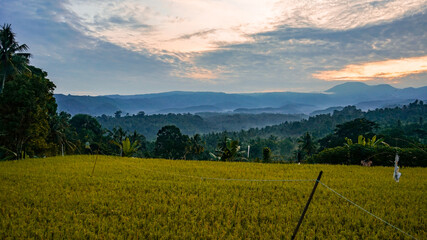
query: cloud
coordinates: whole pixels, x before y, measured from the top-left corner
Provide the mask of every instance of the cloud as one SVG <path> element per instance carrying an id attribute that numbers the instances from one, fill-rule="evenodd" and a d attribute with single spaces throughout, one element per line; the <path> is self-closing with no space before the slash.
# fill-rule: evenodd
<path id="1" fill-rule="evenodd" d="M 171 40 L 187 39 L 190 39 L 194 37 L 206 37 L 210 34 L 214 34 L 216 31 L 216 29 L 211 29 L 209 30 L 201 31 L 194 33 L 189 34 L 185 34 L 177 38 Z"/>
<path id="2" fill-rule="evenodd" d="M 427 5 L 424 0 L 361 0 L 347 1 L 325 0 L 320 1 L 298 0 L 287 0 L 283 1 L 273 0 L 206 0 L 202 1 L 192 0 L 168 0 L 146 1 L 129 0 L 125 1 L 110 0 L 106 1 L 93 1 L 71 0 L 66 6 L 81 19 L 81 25 L 90 30 L 89 34 L 134 51 L 145 49 L 155 54 L 183 53 L 213 51 L 225 45 L 254 42 L 253 34 L 275 30 L 282 26 L 293 28 L 313 28 L 335 30 L 346 30 L 386 22 L 425 11 Z"/>
<path id="3" fill-rule="evenodd" d="M 292 0 L 288 1 L 282 1 L 279 5 L 283 10 L 283 14 L 282 23 L 291 27 L 298 28 L 316 28 L 338 30 L 345 30 L 382 23 L 425 11 L 427 7 L 425 0 L 360 0 L 346 1 L 324 0 L 320 1 L 302 0 Z"/>
<path id="4" fill-rule="evenodd" d="M 348 65 L 341 70 L 327 71 L 322 71 L 311 75 L 315 78 L 330 81 L 341 81 L 345 80 L 362 81 L 379 80 L 377 79 L 392 80 L 410 75 L 427 72 L 427 56 L 420 56 L 422 57 L 417 57 L 397 59 L 383 61 L 362 63 L 363 64 L 354 64 Z"/>
<path id="5" fill-rule="evenodd" d="M 227 73 L 227 71 L 224 67 L 218 66 L 214 70 L 201 67 L 194 66 L 190 66 L 180 70 L 173 71 L 171 74 L 172 76 L 187 79 L 197 80 L 198 81 L 213 84 L 217 84 L 219 79 L 221 78 L 222 74 Z"/>
<path id="6" fill-rule="evenodd" d="M 209 0 L 205 1 L 185 0 L 170 0 L 148 1 L 144 2 L 132 0 L 124 1 L 88 1 L 72 0 L 66 6 L 80 18 L 83 24 L 90 30 L 89 34 L 135 51 L 146 49 L 157 54 L 172 52 L 191 52 L 208 51 L 214 49 L 220 44 L 225 44 L 250 41 L 248 35 L 271 29 L 274 18 L 279 12 L 274 15 L 274 4 L 277 0 L 255 1 L 246 2 L 242 0 L 226 1 Z M 143 31 L 133 26 L 127 20 L 135 21 L 135 25 L 150 26 L 150 32 Z M 118 20 L 124 20 L 128 24 L 118 24 Z"/>

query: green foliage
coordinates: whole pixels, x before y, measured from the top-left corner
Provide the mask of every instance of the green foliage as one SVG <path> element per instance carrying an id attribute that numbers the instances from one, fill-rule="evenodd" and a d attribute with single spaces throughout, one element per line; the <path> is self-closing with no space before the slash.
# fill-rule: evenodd
<path id="1" fill-rule="evenodd" d="M 136 156 L 140 157 L 149 156 L 147 149 L 147 144 L 146 140 L 144 136 L 139 134 L 135 131 L 130 134 L 126 131 L 119 127 L 120 128 L 115 128 L 111 131 L 107 130 L 107 135 L 102 138 L 103 141 L 108 141 L 108 143 L 104 143 L 101 147 L 102 153 L 112 155 L 117 155 L 116 148 L 112 148 L 111 144 L 118 146 L 120 151 L 118 155 L 121 156 Z M 129 139 L 130 143 L 134 143 L 129 145 L 128 150 L 124 149 L 124 144 L 122 144 L 128 140 L 125 139 Z M 136 143 L 137 143 L 133 148 L 132 145 Z"/>
<path id="2" fill-rule="evenodd" d="M 252 127 L 260 127 L 277 124 L 287 121 L 297 121 L 302 119 L 303 115 L 273 114 L 269 114 L 265 113 L 261 114 L 235 114 L 213 113 L 206 113 L 198 115 L 190 114 L 159 114 L 147 115 L 143 112 L 130 116 L 122 116 L 116 112 L 114 117 L 103 115 L 96 118 L 104 128 L 111 130 L 115 127 L 121 127 L 128 131 L 135 131 L 146 136 L 148 140 L 153 140 L 156 138 L 156 134 L 161 127 L 168 125 L 174 125 L 178 127 L 182 133 L 187 135 L 202 134 L 213 132 L 218 132 L 226 130 L 231 131 L 238 131 L 242 129 L 248 129 Z"/>
<path id="3" fill-rule="evenodd" d="M 0 30 L 0 72 L 2 76 L 2 81 L 0 90 L 0 94 L 2 93 L 5 87 L 5 83 L 8 79 L 7 76 L 13 74 L 22 74 L 25 69 L 27 73 L 30 72 L 27 65 L 28 65 L 31 54 L 22 52 L 29 50 L 26 44 L 19 45 L 15 39 L 15 35 L 12 31 L 10 24 L 4 24 Z"/>
<path id="4" fill-rule="evenodd" d="M 53 96 L 54 84 L 46 78 L 46 74 L 40 70 L 30 66 L 31 73 L 26 73 L 10 76 L 11 81 L 7 81 L 5 85 L 8 89 L 0 95 L 0 145 L 9 150 L 1 152 L 3 158 L 8 158 L 12 150 L 18 160 L 26 155 L 32 156 L 46 154 L 49 148 L 48 137 L 50 130 L 49 123 L 56 113 L 56 104 Z"/>
<path id="5" fill-rule="evenodd" d="M 363 117 L 364 113 L 360 110 L 353 106 L 348 106 L 340 111 L 336 111 L 332 114 L 325 114 L 319 115 L 298 121 L 287 121 L 278 125 L 268 126 L 260 129 L 256 128 L 252 128 L 248 130 L 239 132 L 228 133 L 230 137 L 237 139 L 241 139 L 267 138 L 272 135 L 279 138 L 298 137 L 309 131 L 314 137 L 322 137 L 331 132 L 337 125 L 354 119 L 359 117 Z"/>
<path id="6" fill-rule="evenodd" d="M 74 153 L 77 147 L 71 140 L 73 132 L 72 132 L 70 123 L 69 122 L 71 115 L 65 112 L 61 112 L 60 114 L 56 114 L 52 117 L 51 117 L 49 122 L 50 130 L 48 137 L 48 142 L 50 142 L 50 155 L 54 156 L 59 154 L 64 155 L 67 153 Z"/>
<path id="7" fill-rule="evenodd" d="M 382 129 L 379 134 L 384 140 L 384 141 L 393 146 L 404 148 L 411 147 L 420 147 L 420 144 L 427 144 L 427 123 L 422 124 L 416 123 L 411 123 L 398 126 L 397 125 Z"/>
<path id="8" fill-rule="evenodd" d="M 173 159 L 180 159 L 184 158 L 186 151 L 186 147 L 189 140 L 188 136 L 181 133 L 179 128 L 172 125 L 162 127 L 158 132 L 157 137 L 155 143 L 155 147 L 154 152 L 155 156 L 162 158 Z"/>
<path id="9" fill-rule="evenodd" d="M 120 118 L 122 113 L 123 112 L 119 110 L 114 113 L 115 118 Z"/>
<path id="10" fill-rule="evenodd" d="M 385 143 L 383 138 L 377 139 L 376 140 L 377 136 L 375 135 L 371 138 L 373 139 L 363 137 L 363 135 L 359 135 L 358 138 L 357 144 L 364 146 L 375 147 L 380 144 L 387 145 L 389 144 Z M 347 143 L 345 143 L 346 146 L 353 145 L 353 140 L 346 137 L 345 139 Z"/>
<path id="11" fill-rule="evenodd" d="M 346 138 L 352 140 L 350 141 L 355 142 L 358 140 L 358 136 L 365 135 L 369 137 L 373 135 L 373 130 L 379 126 L 375 123 L 364 118 L 359 118 L 351 121 L 340 124 L 336 126 L 334 133 L 327 136 L 319 140 L 322 149 L 340 146 L 344 144 Z"/>
<path id="12" fill-rule="evenodd" d="M 71 118 L 70 123 L 77 133 L 79 137 L 79 139 L 83 139 L 90 142 L 95 141 L 100 139 L 103 134 L 103 130 L 102 130 L 101 126 L 95 118 L 89 115 L 83 114 L 77 114 Z"/>
<path id="13" fill-rule="evenodd" d="M 126 137 L 127 133 L 128 132 L 124 130 L 120 127 L 118 128 L 113 128 L 113 130 L 112 131 L 108 131 L 109 135 L 112 139 L 114 141 L 119 142 L 123 141 Z"/>
<path id="14" fill-rule="evenodd" d="M 252 140 L 257 139 L 267 139 L 272 135 L 280 139 L 293 138 L 301 136 L 306 132 L 310 132 L 313 137 L 319 139 L 320 150 L 329 147 L 342 146 L 345 142 L 345 137 L 351 138 L 354 143 L 359 135 L 363 135 L 370 138 L 374 135 L 374 130 L 383 130 L 394 126 L 400 120 L 405 135 L 415 138 L 415 142 L 419 141 L 427 144 L 427 124 L 419 125 L 420 117 L 427 116 L 427 105 L 418 100 L 408 106 L 373 110 L 365 113 L 353 106 L 348 106 L 340 111 L 335 110 L 333 114 L 324 114 L 310 117 L 306 120 L 287 122 L 277 125 L 264 127 L 259 129 L 257 128 L 236 132 L 211 133 L 204 136 L 207 145 L 207 149 L 211 149 L 215 148 L 217 142 L 225 134 L 233 139 L 237 139 L 243 143 L 248 143 Z M 384 141 L 390 144 L 395 144 L 388 138 L 384 138 Z M 377 134 L 380 138 L 385 136 Z M 259 150 L 260 158 L 262 148 Z M 381 125 L 381 129 L 376 128 Z M 334 130 L 335 128 L 335 133 L 331 134 Z"/>
<path id="15" fill-rule="evenodd" d="M 386 126 L 390 126 L 395 125 L 398 121 L 400 124 L 415 123 L 419 123 L 421 118 L 426 116 L 427 112 L 427 104 L 424 104 L 423 101 L 415 100 L 415 101 L 407 105 L 401 107 L 387 108 L 377 109 L 369 111 L 364 114 L 366 119 L 373 121 L 381 125 Z"/>
<path id="16" fill-rule="evenodd" d="M 357 144 L 351 144 L 353 145 L 335 147 L 326 149 L 306 160 L 311 163 L 345 164 L 361 165 L 361 161 L 372 161 L 373 166 L 393 166 L 396 152 L 399 154 L 400 158 L 399 165 L 413 167 L 417 166 L 420 167 L 427 167 L 427 148 L 397 148 L 381 145 L 373 146 Z"/>
<path id="17" fill-rule="evenodd" d="M 95 156 L 70 156 L 10 162 L 0 162 L 0 239 L 200 239 L 288 239 L 292 234 L 313 186 L 313 182 L 263 182 L 221 181 L 184 177 L 188 175 L 200 177 L 244 179 L 313 179 L 323 170 L 322 182 L 369 211 L 407 232 L 418 239 L 427 239 L 426 219 L 427 201 L 425 196 L 427 185 L 426 171 L 422 168 L 401 168 L 402 176 L 398 184 L 392 179 L 393 167 L 373 167 L 369 168 L 356 166 L 326 165 L 264 164 L 234 162 L 182 161 Z M 348 203 L 319 184 L 297 237 L 305 239 L 406 239 L 405 235 Z M 94 174 L 90 176 L 96 157 L 97 162 Z"/>
<path id="18" fill-rule="evenodd" d="M 289 157 L 291 152 L 296 148 L 296 142 L 290 138 L 280 139 L 275 136 L 271 136 L 265 139 L 261 138 L 257 138 L 242 142 L 242 146 L 250 145 L 250 160 L 253 161 L 257 159 L 263 159 L 263 148 L 268 147 L 271 151 L 272 155 L 276 156 Z M 279 159 L 273 159 L 271 160 L 279 161 Z"/>
<path id="19" fill-rule="evenodd" d="M 264 148 L 263 149 L 263 163 L 270 163 L 271 161 L 271 152 L 270 148 L 266 147 Z"/>
<path id="20" fill-rule="evenodd" d="M 245 152 L 240 150 L 240 146 L 238 141 L 230 139 L 231 138 L 224 137 L 218 144 L 215 154 L 211 153 L 210 152 L 211 157 L 215 160 L 224 161 L 239 161 L 246 160 L 243 156 Z"/>
<path id="21" fill-rule="evenodd" d="M 95 118 L 91 116 L 84 114 L 77 114 L 71 118 L 69 122 L 71 126 L 75 132 L 74 139 L 73 139 L 78 147 L 80 152 L 90 153 L 85 147 L 86 143 L 92 144 L 96 143 L 98 149 L 99 147 L 99 143 L 103 142 L 103 137 L 104 131 L 101 126 Z"/>
<path id="22" fill-rule="evenodd" d="M 291 154 L 297 149 L 297 137 L 303 135 L 309 130 L 311 138 L 323 137 L 335 129 L 336 133 L 320 140 L 320 149 L 330 146 L 342 146 L 345 142 L 345 136 L 356 142 L 359 135 L 364 134 L 365 138 L 371 139 L 375 135 L 393 146 L 397 143 L 399 147 L 413 147 L 419 142 L 426 142 L 427 124 L 419 125 L 419 118 L 427 113 L 427 105 L 416 102 L 404 108 L 393 108 L 386 111 L 379 109 L 365 113 L 351 106 L 347 107 L 340 111 L 336 111 L 332 114 L 319 115 L 299 122 L 286 122 L 282 124 L 258 129 L 252 129 L 235 132 L 210 133 L 201 136 L 201 141 L 205 151 L 198 154 L 191 153 L 190 140 L 186 145 L 185 151 L 180 158 L 191 159 L 209 159 L 209 152 L 215 153 L 219 142 L 223 140 L 224 136 L 237 140 L 241 146 L 251 145 L 250 160 L 262 159 L 262 151 L 264 147 L 269 147 L 274 157 L 273 161 L 288 161 L 297 157 Z M 137 131 L 150 132 L 156 131 L 169 122 L 175 122 L 184 128 L 183 133 L 201 132 L 207 131 L 206 123 L 211 122 L 240 124 L 240 119 L 244 122 L 252 117 L 251 115 L 233 116 L 229 114 L 202 114 L 201 116 L 185 114 L 149 115 L 142 113 L 135 116 L 123 116 L 119 118 L 104 116 L 97 118 L 101 123 L 111 129 L 117 126 L 121 126 L 128 131 L 133 126 L 142 126 Z M 147 143 L 147 149 L 142 156 L 156 156 L 154 149 L 155 143 Z M 404 116 L 399 132 L 391 125 L 396 123 L 398 116 Z M 376 130 L 377 125 L 367 118 L 375 118 L 384 123 L 379 130 Z M 300 151 L 302 157 L 314 153 L 313 150 Z M 381 118 L 380 114 L 385 114 L 390 119 Z M 259 115 L 268 119 L 271 115 L 260 115 Z M 417 123 L 407 123 L 414 119 Z M 390 140 L 395 138 L 404 140 Z M 312 140 L 316 146 L 316 141 Z"/>
<path id="23" fill-rule="evenodd" d="M 20 46 L 17 42 L 9 24 L 4 24 L 0 30 L 0 74 L 2 78 L 0 92 L 0 159 L 20 159 L 26 156 L 45 155 L 50 147 L 48 137 L 50 130 L 49 124 L 56 113 L 56 104 L 53 95 L 54 84 L 47 79 L 47 73 L 37 68 L 28 65 L 30 54 L 22 52 L 28 50 L 28 46 L 24 44 Z M 7 87 L 9 91 L 3 91 Z"/>
<path id="24" fill-rule="evenodd" d="M 120 152 L 122 157 L 132 157 L 137 151 L 139 147 L 139 143 L 137 140 L 132 143 L 131 142 L 127 136 L 124 140 L 119 143 L 113 140 L 112 142 L 117 146 L 120 148 Z"/>
<path id="25" fill-rule="evenodd" d="M 188 142 L 185 149 L 184 159 L 187 159 L 187 157 L 190 157 L 190 159 L 196 159 L 197 157 L 198 156 L 204 152 L 204 144 L 199 134 L 195 134 L 194 136 L 188 139 Z"/>
<path id="26" fill-rule="evenodd" d="M 316 145 L 311 135 L 307 132 L 305 134 L 298 139 L 299 147 L 299 149 L 307 155 L 310 156 L 314 153 L 316 152 Z"/>

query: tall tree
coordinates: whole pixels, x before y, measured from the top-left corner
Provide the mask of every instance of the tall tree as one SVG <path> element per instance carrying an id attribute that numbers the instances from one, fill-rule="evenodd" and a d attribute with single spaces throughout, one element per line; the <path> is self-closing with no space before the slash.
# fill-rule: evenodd
<path id="1" fill-rule="evenodd" d="M 316 150 L 316 145 L 311 135 L 307 132 L 305 134 L 298 139 L 299 147 L 301 150 L 309 156 L 311 156 Z"/>
<path id="2" fill-rule="evenodd" d="M 89 115 L 83 114 L 77 114 L 70 119 L 70 124 L 77 134 L 75 141 L 81 150 L 86 149 L 85 145 L 87 144 L 91 145 L 94 144 L 98 145 L 97 148 L 99 148 L 99 143 L 103 142 L 103 137 L 104 131 L 98 121 L 93 117 Z"/>
<path id="3" fill-rule="evenodd" d="M 188 141 L 188 143 L 185 150 L 184 159 L 187 159 L 187 155 L 190 155 L 190 157 L 193 157 L 200 154 L 204 151 L 204 148 L 203 143 L 199 134 L 195 134 L 194 136 L 189 138 Z"/>
<path id="4" fill-rule="evenodd" d="M 20 45 L 15 39 L 15 35 L 12 31 L 10 24 L 4 24 L 0 30 L 0 69 L 2 76 L 2 81 L 1 85 L 0 94 L 3 92 L 7 78 L 7 76 L 13 73 L 21 73 L 25 70 L 28 70 L 27 64 L 28 65 L 31 54 L 29 53 L 23 53 L 29 49 L 27 45 L 25 44 Z"/>
<path id="5" fill-rule="evenodd" d="M 155 142 L 155 147 L 154 151 L 156 156 L 169 159 L 181 159 L 184 157 L 186 148 L 189 140 L 188 136 L 182 134 L 179 128 L 173 125 L 163 126 L 157 133 L 157 138 Z"/>
<path id="6" fill-rule="evenodd" d="M 114 127 L 112 131 L 108 131 L 111 138 L 116 142 L 120 142 L 124 141 L 127 135 L 127 131 L 123 130 L 123 128 L 121 127 Z M 137 139 L 133 140 L 134 141 Z"/>
<path id="7" fill-rule="evenodd" d="M 48 140 L 51 145 L 51 151 L 52 155 L 56 155 L 60 151 L 62 156 L 67 152 L 73 152 L 76 148 L 75 144 L 69 140 L 72 134 L 69 122 L 71 115 L 67 113 L 62 111 L 61 113 L 57 114 L 50 118 L 49 124 L 50 128 L 50 132 L 48 136 Z"/>
<path id="8" fill-rule="evenodd" d="M 45 155 L 48 148 L 49 148 L 47 140 L 50 130 L 49 121 L 56 111 L 56 104 L 53 96 L 54 84 L 46 78 L 46 73 L 34 67 L 29 66 L 31 73 L 20 74 L 13 76 L 13 81 L 8 81 L 6 84 L 9 90 L 0 95 L 0 145 L 9 150 L 3 153 L 3 158 L 8 158 L 13 151 L 15 156 L 18 160 L 27 154 L 31 156 L 38 155 Z"/>
<path id="9" fill-rule="evenodd" d="M 330 148 L 338 146 L 342 146 L 346 141 L 345 138 L 351 139 L 355 143 L 358 139 L 358 135 L 363 135 L 368 137 L 372 137 L 374 135 L 372 131 L 376 128 L 378 128 L 378 124 L 372 121 L 370 121 L 365 118 L 358 118 L 351 121 L 346 122 L 342 124 L 337 125 L 334 133 L 327 136 L 319 140 L 322 149 L 326 148 Z"/>

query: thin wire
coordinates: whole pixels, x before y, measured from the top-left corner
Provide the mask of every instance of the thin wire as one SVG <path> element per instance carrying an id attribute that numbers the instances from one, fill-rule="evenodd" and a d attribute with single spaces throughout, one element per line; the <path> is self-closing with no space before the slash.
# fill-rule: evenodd
<path id="1" fill-rule="evenodd" d="M 417 145 L 416 146 L 415 142 L 412 142 L 404 139 L 398 138 L 393 138 L 391 139 L 404 141 L 412 145 L 420 150 L 424 152 L 426 152 L 426 151 Z M 397 142 L 396 140 L 396 144 L 397 145 Z M 396 148 L 398 147 L 396 146 Z"/>
<path id="2" fill-rule="evenodd" d="M 399 231 L 412 238 L 418 240 L 415 237 L 405 232 L 399 228 L 384 220 L 370 212 L 363 208 L 347 198 L 342 195 L 322 182 L 320 181 L 318 181 L 318 182 L 329 190 L 331 191 L 348 202 L 352 204 L 360 209 L 365 212 L 379 220 L 394 228 Z"/>
<path id="3" fill-rule="evenodd" d="M 213 178 L 199 177 L 203 180 L 213 180 L 232 181 L 240 181 L 259 182 L 309 182 L 316 181 L 316 179 L 236 179 L 218 178 Z"/>
<path id="4" fill-rule="evenodd" d="M 164 174 L 180 176 L 184 177 L 195 178 L 203 180 L 209 180 L 232 181 L 237 181 L 260 182 L 309 182 L 316 181 L 318 182 L 329 190 L 336 194 L 340 197 L 372 216 L 381 221 L 401 232 L 410 237 L 417 240 L 415 237 L 405 232 L 399 228 L 384 220 L 363 208 L 355 203 L 334 190 L 322 182 L 317 180 L 318 179 L 237 179 L 221 178 L 203 177 L 190 175 L 186 175 L 174 173 L 162 172 Z M 161 172 L 159 171 L 142 168 L 140 168 L 140 169 L 153 172 Z"/>
<path id="5" fill-rule="evenodd" d="M 182 177 L 195 178 L 203 180 L 210 180 L 229 181 L 238 181 L 257 182 L 312 182 L 317 180 L 315 179 L 239 179 L 223 178 L 219 178 L 207 177 L 190 175 L 186 175 L 182 174 L 165 172 L 161 172 L 161 173 L 169 175 L 180 176 Z M 159 171 L 142 168 L 139 168 L 146 171 L 157 172 L 161 171 Z"/>

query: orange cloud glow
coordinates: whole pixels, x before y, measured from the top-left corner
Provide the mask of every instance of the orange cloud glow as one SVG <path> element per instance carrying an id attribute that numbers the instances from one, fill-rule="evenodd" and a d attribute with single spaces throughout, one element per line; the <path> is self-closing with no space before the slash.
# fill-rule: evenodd
<path id="1" fill-rule="evenodd" d="M 404 77 L 409 75 L 427 72 L 427 56 L 420 57 L 406 58 L 366 63 L 355 65 L 357 64 L 348 65 L 341 70 L 323 71 L 311 75 L 315 78 L 330 81 L 340 81 L 344 80 L 365 81 L 376 80 L 380 79 L 387 80 Z"/>
<path id="2" fill-rule="evenodd" d="M 218 83 L 214 80 L 220 78 L 220 74 L 228 72 L 226 70 L 220 67 L 217 68 L 213 70 L 208 69 L 199 67 L 192 66 L 194 67 L 187 68 L 182 70 L 178 70 L 172 73 L 172 76 L 183 78 L 191 79 L 199 81 L 214 84 Z"/>

